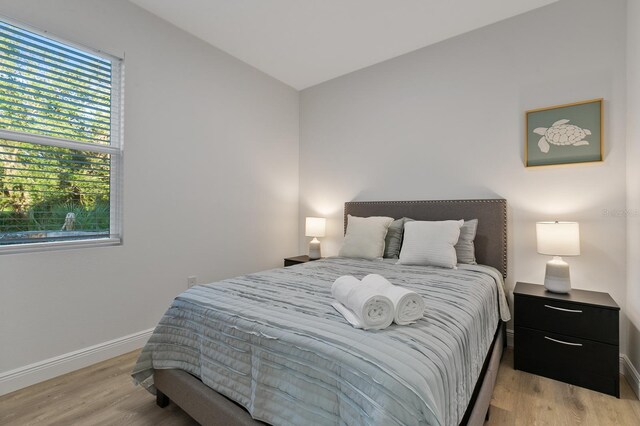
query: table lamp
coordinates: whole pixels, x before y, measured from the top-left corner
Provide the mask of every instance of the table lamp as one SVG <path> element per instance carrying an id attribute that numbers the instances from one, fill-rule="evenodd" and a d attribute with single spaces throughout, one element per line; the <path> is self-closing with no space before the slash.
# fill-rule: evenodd
<path id="1" fill-rule="evenodd" d="M 557 222 L 540 222 L 536 223 L 537 243 L 537 252 L 540 254 L 554 256 L 553 259 L 547 262 L 544 285 L 547 290 L 557 293 L 568 293 L 571 289 L 569 264 L 563 260 L 561 256 L 575 256 L 580 255 L 580 249 L 579 226 L 577 222 Z"/>
<path id="2" fill-rule="evenodd" d="M 325 237 L 326 222 L 326 218 L 310 217 L 306 217 L 305 235 L 308 237 L 314 237 L 309 244 L 309 259 L 317 259 L 321 258 L 321 246 L 320 242 L 317 237 Z"/>

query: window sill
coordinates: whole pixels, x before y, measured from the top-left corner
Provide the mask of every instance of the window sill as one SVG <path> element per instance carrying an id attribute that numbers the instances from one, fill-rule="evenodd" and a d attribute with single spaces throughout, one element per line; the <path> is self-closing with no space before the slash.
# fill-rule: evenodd
<path id="1" fill-rule="evenodd" d="M 78 240 L 66 241 L 48 242 L 30 243 L 2 246 L 0 246 L 0 255 L 7 254 L 12 254 L 38 252 L 63 250 L 94 247 L 98 247 L 119 245 L 123 244 L 121 238 L 115 237 L 109 238 L 102 238 Z"/>

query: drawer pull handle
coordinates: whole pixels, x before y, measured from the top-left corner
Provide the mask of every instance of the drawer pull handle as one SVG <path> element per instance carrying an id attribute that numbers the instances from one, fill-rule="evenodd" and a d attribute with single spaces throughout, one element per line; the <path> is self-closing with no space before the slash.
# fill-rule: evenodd
<path id="1" fill-rule="evenodd" d="M 567 342 L 555 339 L 545 336 L 545 339 L 558 343 L 566 345 L 582 347 L 583 345 L 584 344 Z"/>
<path id="2" fill-rule="evenodd" d="M 561 311 L 568 312 L 577 313 L 581 313 L 584 311 L 580 310 L 575 310 L 557 307 L 549 305 L 543 305 L 547 308 Z"/>

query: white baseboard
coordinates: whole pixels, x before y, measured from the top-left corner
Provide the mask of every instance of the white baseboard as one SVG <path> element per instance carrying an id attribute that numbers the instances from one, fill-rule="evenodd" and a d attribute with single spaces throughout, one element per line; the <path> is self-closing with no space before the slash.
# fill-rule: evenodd
<path id="1" fill-rule="evenodd" d="M 0 396 L 23 388 L 88 366 L 126 353 L 142 347 L 151 335 L 154 329 L 148 329 L 112 340 L 28 365 L 0 373 Z"/>
<path id="2" fill-rule="evenodd" d="M 633 391 L 634 391 L 636 395 L 640 400 L 640 375 L 629 359 L 626 354 L 620 354 L 619 369 L 621 374 L 625 377 Z M 507 329 L 507 346 L 513 348 L 514 344 L 514 331 Z"/>
<path id="3" fill-rule="evenodd" d="M 629 359 L 626 354 L 621 354 L 620 359 L 620 370 L 621 374 L 625 377 L 630 386 L 640 400 L 640 374 L 634 366 Z"/>
<path id="4" fill-rule="evenodd" d="M 515 347 L 514 346 L 514 330 L 507 329 L 506 331 L 507 337 L 507 346 L 511 348 Z"/>

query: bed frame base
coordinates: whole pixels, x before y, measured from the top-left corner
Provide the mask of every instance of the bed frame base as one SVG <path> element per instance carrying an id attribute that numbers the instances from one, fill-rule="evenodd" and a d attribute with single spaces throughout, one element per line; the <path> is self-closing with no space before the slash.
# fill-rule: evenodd
<path id="1" fill-rule="evenodd" d="M 197 378 L 182 370 L 174 369 L 167 370 L 154 370 L 154 382 L 156 389 L 156 404 L 164 408 L 171 400 L 199 423 L 204 426 L 228 425 L 233 426 L 253 426 L 265 424 L 252 418 L 244 408 L 205 385 Z"/>
<path id="2" fill-rule="evenodd" d="M 156 403 L 160 408 L 164 408 L 169 405 L 171 399 L 162 392 L 158 390 L 156 392 Z"/>

